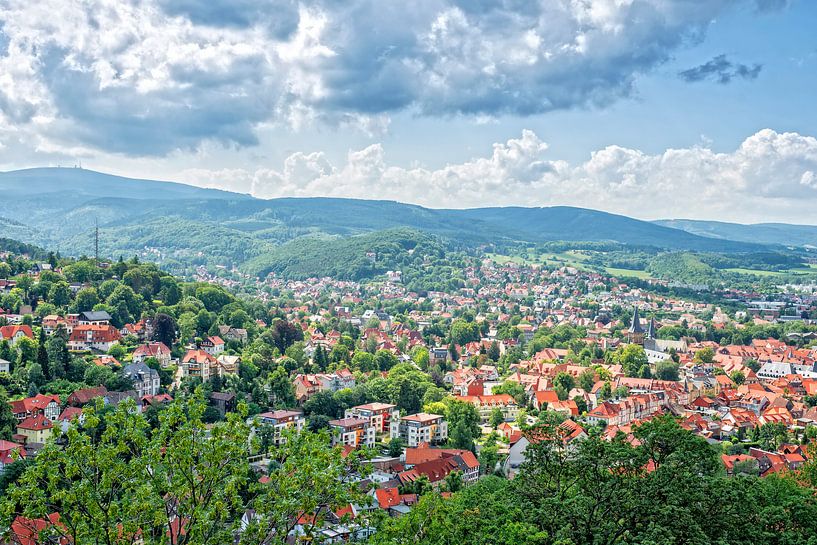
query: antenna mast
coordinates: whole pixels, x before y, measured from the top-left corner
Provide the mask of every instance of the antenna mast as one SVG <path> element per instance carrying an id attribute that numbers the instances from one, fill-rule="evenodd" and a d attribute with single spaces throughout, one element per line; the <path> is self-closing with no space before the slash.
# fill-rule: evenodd
<path id="1" fill-rule="evenodd" d="M 99 235 L 98 220 L 99 219 L 95 218 L 95 229 L 94 240 L 95 260 L 98 264 L 99 261 Z"/>

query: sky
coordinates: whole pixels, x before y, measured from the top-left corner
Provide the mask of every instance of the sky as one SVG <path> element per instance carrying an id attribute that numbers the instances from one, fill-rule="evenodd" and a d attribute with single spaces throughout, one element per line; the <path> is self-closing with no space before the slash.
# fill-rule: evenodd
<path id="1" fill-rule="evenodd" d="M 817 1 L 801 0 L 335 0 L 0 0 L 0 170 L 78 164 L 90 169 L 139 178 L 162 179 L 253 194 L 258 197 L 323 196 L 386 199 L 435 207 L 574 205 L 647 219 L 678 218 L 817 224 Z"/>

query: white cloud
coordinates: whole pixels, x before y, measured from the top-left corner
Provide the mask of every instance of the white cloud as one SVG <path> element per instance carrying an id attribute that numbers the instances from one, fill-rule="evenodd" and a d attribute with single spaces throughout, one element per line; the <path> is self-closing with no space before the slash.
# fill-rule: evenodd
<path id="1" fill-rule="evenodd" d="M 613 145 L 592 153 L 587 161 L 574 165 L 548 157 L 547 145 L 532 131 L 523 131 L 521 137 L 495 144 L 489 157 L 477 157 L 463 163 L 447 165 L 438 169 L 390 167 L 383 147 L 379 143 L 348 153 L 345 164 L 333 166 L 322 152 L 290 154 L 279 171 L 271 169 L 218 171 L 190 170 L 181 173 L 184 181 L 235 190 L 248 187 L 255 196 L 266 198 L 289 196 L 326 196 L 396 200 L 434 207 L 456 208 L 513 205 L 532 206 L 569 205 L 606 210 L 642 218 L 685 217 L 739 221 L 808 221 L 817 193 L 817 139 L 795 133 L 779 133 L 766 128 L 745 139 L 735 151 L 720 154 L 707 147 L 671 149 L 655 155 Z"/>
<path id="2" fill-rule="evenodd" d="M 0 0 L 0 123 L 13 125 L 28 133 L 30 141 L 48 140 L 50 149 L 85 147 L 130 156 L 163 156 L 211 142 L 240 147 L 257 145 L 257 127 L 267 124 L 284 124 L 297 128 L 319 123 L 347 127 L 375 136 L 387 129 L 390 113 L 403 111 L 430 116 L 467 115 L 479 120 L 510 114 L 524 116 L 560 109 L 608 104 L 631 93 L 636 77 L 662 64 L 678 49 L 700 40 L 714 17 L 722 14 L 733 0 L 549 0 L 517 2 L 457 0 L 390 1 L 268 0 Z"/>

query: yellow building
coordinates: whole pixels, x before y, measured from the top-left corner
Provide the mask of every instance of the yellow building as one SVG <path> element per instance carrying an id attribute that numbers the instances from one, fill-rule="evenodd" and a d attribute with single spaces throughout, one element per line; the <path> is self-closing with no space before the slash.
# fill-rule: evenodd
<path id="1" fill-rule="evenodd" d="M 17 429 L 17 434 L 24 436 L 26 439 L 26 443 L 44 443 L 53 435 L 53 423 L 46 417 L 42 414 L 33 416 L 27 418 L 18 424 Z"/>

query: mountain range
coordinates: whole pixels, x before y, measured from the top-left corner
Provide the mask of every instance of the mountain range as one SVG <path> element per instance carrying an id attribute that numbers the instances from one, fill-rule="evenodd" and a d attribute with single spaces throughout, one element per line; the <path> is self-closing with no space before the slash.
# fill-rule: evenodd
<path id="1" fill-rule="evenodd" d="M 407 228 L 463 246 L 535 244 L 550 241 L 610 241 L 632 246 L 681 251 L 687 250 L 729 253 L 750 252 L 768 249 L 767 245 L 817 245 L 817 227 L 778 224 L 746 225 L 685 220 L 646 221 L 594 210 L 563 206 L 530 208 L 502 207 L 471 209 L 431 209 L 399 202 L 332 198 L 284 198 L 264 200 L 241 194 L 169 182 L 125 178 L 77 168 L 38 168 L 0 173 L 0 235 L 77 255 L 93 253 L 94 224 L 100 225 L 100 251 L 104 256 L 152 252 L 158 260 L 178 265 L 232 265 L 254 273 L 270 269 L 262 264 L 284 254 L 292 260 L 294 243 L 308 239 L 305 246 L 316 252 L 315 241 L 337 241 L 360 235 L 397 230 L 403 238 Z"/>

